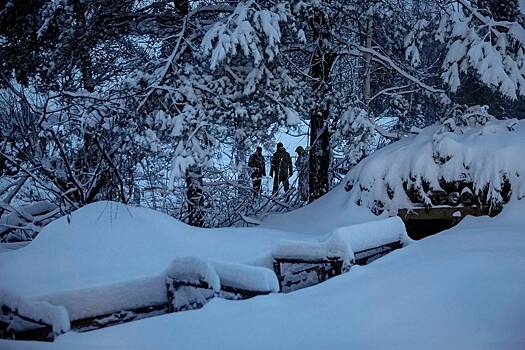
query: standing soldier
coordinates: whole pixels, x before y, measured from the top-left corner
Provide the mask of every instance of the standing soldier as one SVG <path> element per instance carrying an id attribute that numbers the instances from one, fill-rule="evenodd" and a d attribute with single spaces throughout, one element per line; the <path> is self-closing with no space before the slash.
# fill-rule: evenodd
<path id="1" fill-rule="evenodd" d="M 249 158 L 248 166 L 250 167 L 251 171 L 251 176 L 253 189 L 256 195 L 259 195 L 261 191 L 261 187 L 262 177 L 266 176 L 265 165 L 265 160 L 262 154 L 262 148 L 257 146 L 256 152 L 252 154 Z"/>
<path id="2" fill-rule="evenodd" d="M 273 189 L 272 194 L 274 195 L 278 192 L 280 184 L 283 183 L 283 186 L 286 193 L 289 189 L 289 177 L 293 175 L 292 163 L 290 155 L 286 150 L 280 141 L 277 145 L 277 150 L 273 155 L 271 161 L 271 165 L 270 176 L 274 178 Z"/>
<path id="3" fill-rule="evenodd" d="M 300 194 L 302 200 L 304 201 L 308 200 L 308 157 L 307 153 L 302 146 L 298 146 L 295 151 L 297 154 L 297 159 L 295 163 L 295 166 L 298 173 L 298 190 Z"/>

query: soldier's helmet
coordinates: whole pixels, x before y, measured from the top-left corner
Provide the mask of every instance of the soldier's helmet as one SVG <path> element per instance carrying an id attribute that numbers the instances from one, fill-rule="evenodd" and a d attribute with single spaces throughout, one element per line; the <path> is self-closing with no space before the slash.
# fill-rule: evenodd
<path id="1" fill-rule="evenodd" d="M 304 153 L 304 148 L 302 146 L 298 146 L 295 150 L 295 152 L 299 154 L 300 155 Z"/>
<path id="2" fill-rule="evenodd" d="M 277 147 L 278 149 L 283 148 L 284 148 L 284 146 L 282 142 L 278 142 L 280 143 L 277 143 Z"/>

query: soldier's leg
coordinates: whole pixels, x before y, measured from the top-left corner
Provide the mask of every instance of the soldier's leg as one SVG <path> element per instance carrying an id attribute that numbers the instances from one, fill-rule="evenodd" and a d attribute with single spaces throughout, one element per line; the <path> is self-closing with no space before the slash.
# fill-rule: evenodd
<path id="1" fill-rule="evenodd" d="M 278 193 L 279 187 L 279 180 L 277 175 L 275 175 L 273 184 L 272 195 L 274 195 Z"/>
<path id="2" fill-rule="evenodd" d="M 284 180 L 283 178 L 283 184 L 285 193 L 286 192 L 290 191 L 289 190 L 290 185 L 289 184 L 289 180 L 287 176 Z"/>
<path id="3" fill-rule="evenodd" d="M 259 195 L 261 191 L 261 187 L 262 179 L 260 177 L 256 177 L 258 178 L 253 179 L 253 188 L 257 196 L 258 195 Z"/>

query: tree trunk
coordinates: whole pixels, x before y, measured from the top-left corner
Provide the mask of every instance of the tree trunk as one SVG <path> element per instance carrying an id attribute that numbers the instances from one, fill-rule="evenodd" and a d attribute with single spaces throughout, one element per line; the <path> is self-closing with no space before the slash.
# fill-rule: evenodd
<path id="1" fill-rule="evenodd" d="M 203 191 L 203 180 L 202 171 L 199 166 L 190 166 L 187 171 L 186 178 L 187 193 L 188 217 L 188 224 L 193 226 L 200 227 L 204 227 L 204 215 L 203 208 L 204 204 Z"/>
<path id="2" fill-rule="evenodd" d="M 370 110 L 369 104 L 371 96 L 371 54 L 366 52 L 365 57 L 365 78 L 363 92 L 363 100 L 366 106 L 368 113 Z M 369 49 L 372 47 L 372 38 L 373 18 L 374 17 L 370 16 L 367 22 L 367 31 L 366 38 L 365 47 Z"/>
<path id="3" fill-rule="evenodd" d="M 188 168 L 186 172 L 186 190 L 188 210 L 188 224 L 197 227 L 204 227 L 204 213 L 203 181 L 202 168 L 198 165 L 193 165 Z M 175 8 L 181 16 L 187 16 L 189 12 L 189 1 L 187 0 L 174 1 Z M 174 41 L 169 43 L 173 45 Z M 189 54 L 187 51 L 185 54 Z"/>
<path id="4" fill-rule="evenodd" d="M 329 103 L 325 100 L 317 103 L 310 115 L 310 135 L 309 170 L 309 202 L 316 200 L 329 191 L 330 185 L 329 171 L 331 156 L 329 122 Z M 328 27 L 328 22 L 321 12 L 312 18 L 311 24 L 314 34 L 317 38 L 317 47 L 312 57 L 310 72 L 311 77 L 315 79 L 314 86 L 314 94 L 317 96 L 328 96 L 331 92 L 330 72 L 336 56 L 325 46 L 330 38 L 330 31 Z"/>

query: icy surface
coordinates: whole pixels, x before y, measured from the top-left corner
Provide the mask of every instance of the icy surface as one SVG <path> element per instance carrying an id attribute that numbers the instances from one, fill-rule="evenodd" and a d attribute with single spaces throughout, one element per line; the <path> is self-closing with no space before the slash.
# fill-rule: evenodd
<path id="1" fill-rule="evenodd" d="M 201 310 L 171 314 L 142 320 L 86 333 L 68 333 L 59 337 L 54 344 L 0 341 L 0 349 L 144 349 L 151 350 L 171 348 L 188 349 L 370 349 L 456 349 L 461 350 L 524 349 L 525 342 L 525 237 L 523 233 L 525 201 L 512 201 L 497 218 L 467 218 L 455 228 L 414 243 L 366 266 L 354 266 L 350 272 L 313 287 L 286 294 L 274 294 L 242 301 L 212 300 Z"/>

